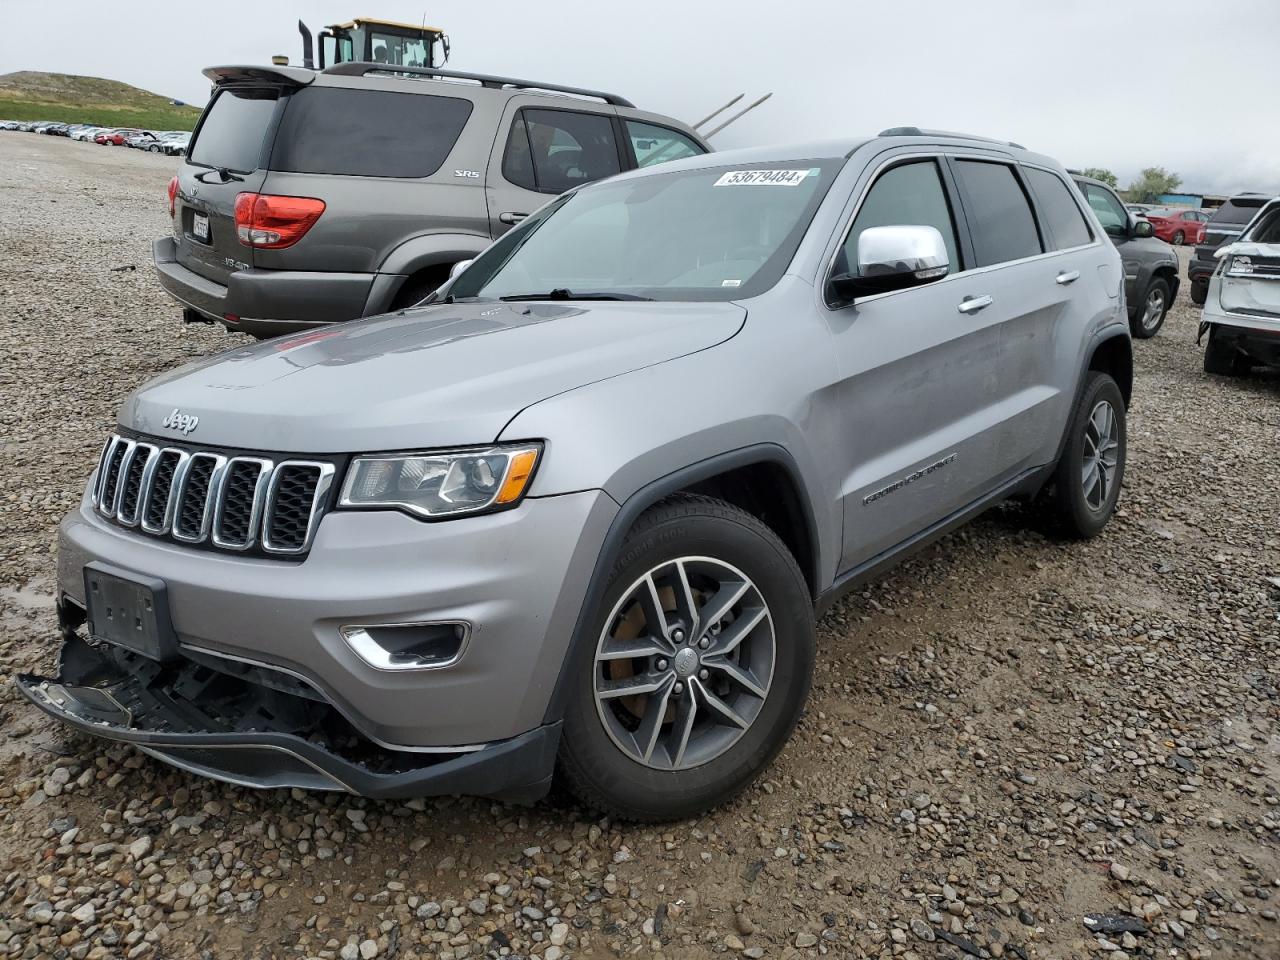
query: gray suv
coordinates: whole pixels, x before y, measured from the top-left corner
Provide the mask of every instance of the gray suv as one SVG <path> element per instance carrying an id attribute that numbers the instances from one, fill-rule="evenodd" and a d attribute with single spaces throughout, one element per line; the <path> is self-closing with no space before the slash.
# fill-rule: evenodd
<path id="1" fill-rule="evenodd" d="M 1125 292 L 1132 335 L 1141 339 L 1153 337 L 1158 333 L 1176 297 L 1180 285 L 1177 256 L 1171 245 L 1155 237 L 1152 224 L 1134 214 L 1104 182 L 1073 173 L 1073 178 L 1108 236 L 1120 252 L 1125 273 Z"/>
<path id="2" fill-rule="evenodd" d="M 583 802 L 619 817 L 654 820 L 692 815 L 743 790 L 783 747 L 804 706 L 815 659 L 815 617 L 848 590 L 1003 499 L 1041 496 L 1066 535 L 1095 536 L 1112 516 L 1124 474 L 1132 356 L 1119 254 L 1056 162 L 1003 142 L 898 127 L 886 136 L 692 157 L 569 191 L 511 230 L 420 307 L 230 351 L 174 371 L 129 396 L 78 507 L 60 525 L 58 608 L 63 652 L 57 677 L 21 676 L 19 686 L 38 707 L 89 734 L 126 742 L 187 770 L 248 785 L 328 788 L 379 797 L 465 793 L 529 801 L 544 795 L 556 771 Z"/>
<path id="3" fill-rule="evenodd" d="M 282 67 L 217 66 L 203 71 L 217 85 L 190 142 L 185 161 L 168 186 L 172 235 L 154 241 L 153 257 L 162 287 L 185 307 L 185 319 L 212 321 L 261 337 L 374 314 L 416 303 L 447 279 L 453 264 L 470 258 L 558 193 L 627 170 L 707 152 L 710 148 L 692 129 L 671 118 L 636 110 L 629 101 L 613 94 L 502 77 L 371 63 L 343 63 L 321 71 Z"/>

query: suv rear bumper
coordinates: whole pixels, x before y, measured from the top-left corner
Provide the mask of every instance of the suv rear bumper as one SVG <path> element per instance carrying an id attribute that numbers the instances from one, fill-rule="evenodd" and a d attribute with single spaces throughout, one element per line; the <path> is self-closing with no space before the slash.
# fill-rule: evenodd
<path id="1" fill-rule="evenodd" d="M 364 316 L 376 274 L 269 270 L 250 269 L 231 272 L 225 286 L 192 271 L 177 261 L 177 243 L 173 237 L 162 237 L 153 242 L 153 260 L 161 286 L 178 302 L 213 321 L 225 324 L 228 328 L 260 336 L 272 336 Z"/>

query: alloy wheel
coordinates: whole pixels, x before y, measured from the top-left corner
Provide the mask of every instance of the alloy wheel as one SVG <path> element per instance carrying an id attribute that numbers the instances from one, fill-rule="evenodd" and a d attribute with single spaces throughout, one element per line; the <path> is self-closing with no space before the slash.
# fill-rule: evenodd
<path id="1" fill-rule="evenodd" d="M 1163 291 L 1157 287 L 1153 289 L 1148 293 L 1144 307 L 1144 311 L 1141 322 L 1144 330 L 1152 330 L 1158 326 L 1165 312 L 1165 296 Z"/>
<path id="2" fill-rule="evenodd" d="M 1097 511 L 1103 509 L 1112 491 L 1119 457 L 1118 423 L 1115 411 L 1110 402 L 1103 400 L 1095 405 L 1090 415 L 1085 432 L 1082 462 L 1082 483 L 1086 505 L 1092 510 Z"/>
<path id="3" fill-rule="evenodd" d="M 593 664 L 593 689 L 598 714 L 612 742 L 635 762 L 657 770 L 684 770 L 710 762 L 736 744 L 759 716 L 772 685 L 776 648 L 774 625 L 761 592 L 743 572 L 720 560 L 693 556 L 669 561 L 652 568 L 625 591 L 605 622 Z"/>

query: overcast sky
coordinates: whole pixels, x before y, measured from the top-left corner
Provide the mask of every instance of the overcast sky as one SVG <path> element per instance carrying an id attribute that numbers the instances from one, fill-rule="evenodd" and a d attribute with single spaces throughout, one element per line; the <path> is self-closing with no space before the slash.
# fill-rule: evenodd
<path id="1" fill-rule="evenodd" d="M 451 67 L 612 90 L 646 107 L 694 122 L 736 93 L 775 93 L 771 100 L 713 141 L 718 148 L 873 133 L 887 126 L 913 124 L 1016 140 L 1071 167 L 1102 166 L 1115 171 L 1124 186 L 1143 166 L 1160 165 L 1181 174 L 1185 188 L 1209 192 L 1254 189 L 1280 192 L 1280 125 L 1273 99 L 1280 86 L 1280 2 L 1273 0 L 977 0 L 726 2 L 573 3 L 566 0 L 438 0 L 428 3 L 399 0 L 218 0 L 208 3 L 150 0 L 5 0 L 5 27 L 0 33 L 0 73 L 27 68 L 108 77 L 200 104 L 209 90 L 198 70 L 214 63 L 265 63 L 278 52 L 300 61 L 299 16 L 317 33 L 323 25 L 365 15 L 441 26 L 452 37 Z"/>

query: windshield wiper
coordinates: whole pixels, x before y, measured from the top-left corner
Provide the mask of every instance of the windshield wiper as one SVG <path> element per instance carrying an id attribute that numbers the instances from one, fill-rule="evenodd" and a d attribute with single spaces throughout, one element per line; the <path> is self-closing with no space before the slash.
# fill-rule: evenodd
<path id="1" fill-rule="evenodd" d="M 238 182 L 243 182 L 245 178 L 232 173 L 227 167 L 217 167 L 204 171 L 196 175 L 195 179 L 202 183 L 209 183 L 204 178 L 209 175 L 214 173 L 218 174 L 221 183 Z"/>
<path id="2" fill-rule="evenodd" d="M 557 288 L 545 293 L 534 293 L 503 296 L 498 299 L 506 302 L 546 300 L 559 301 L 652 301 L 653 298 L 633 294 L 601 291 L 595 292 L 575 292 L 565 288 Z"/>

